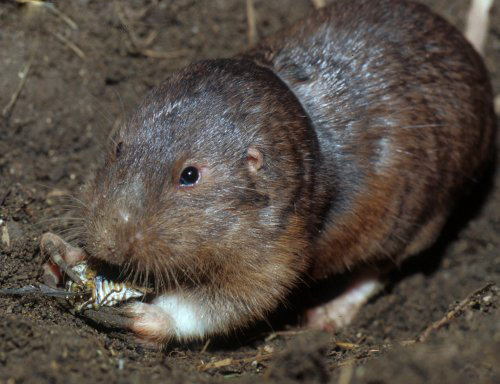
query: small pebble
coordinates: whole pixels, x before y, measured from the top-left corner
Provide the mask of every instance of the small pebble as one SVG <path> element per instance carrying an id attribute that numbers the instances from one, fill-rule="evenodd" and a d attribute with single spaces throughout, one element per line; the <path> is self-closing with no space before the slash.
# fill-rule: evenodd
<path id="1" fill-rule="evenodd" d="M 125 360 L 123 359 L 118 359 L 118 368 L 119 370 L 123 370 L 125 365 Z"/>
<path id="2" fill-rule="evenodd" d="M 8 248 L 9 246 L 10 248 L 10 238 L 8 228 L 7 226 L 3 226 L 2 228 L 1 239 L 1 243 Z"/>

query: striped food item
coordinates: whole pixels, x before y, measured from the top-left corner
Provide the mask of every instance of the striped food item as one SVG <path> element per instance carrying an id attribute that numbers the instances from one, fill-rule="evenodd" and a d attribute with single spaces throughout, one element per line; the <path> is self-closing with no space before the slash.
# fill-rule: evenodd
<path id="1" fill-rule="evenodd" d="M 143 297 L 146 293 L 137 288 L 133 287 L 126 283 L 120 283 L 111 281 L 99 275 L 88 266 L 87 262 L 81 262 L 70 268 L 79 276 L 84 285 L 80 285 L 73 281 L 68 280 L 66 284 L 66 288 L 69 292 L 82 294 L 78 296 L 67 299 L 73 304 L 76 311 L 78 312 L 84 309 L 93 309 L 97 310 L 103 306 L 113 306 L 133 298 Z"/>

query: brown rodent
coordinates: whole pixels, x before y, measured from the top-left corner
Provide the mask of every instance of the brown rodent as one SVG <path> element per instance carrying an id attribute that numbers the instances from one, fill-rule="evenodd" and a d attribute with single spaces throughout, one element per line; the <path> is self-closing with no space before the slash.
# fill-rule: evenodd
<path id="1" fill-rule="evenodd" d="M 131 118 L 114 134 L 111 154 L 84 191 L 84 244 L 89 256 L 118 266 L 132 278 L 144 283 L 154 280 L 159 294 L 151 303 L 133 303 L 128 307 L 134 317 L 133 330 L 147 340 L 161 342 L 173 337 L 187 339 L 231 332 L 265 316 L 287 297 L 298 282 L 306 277 L 320 280 L 367 263 L 389 260 L 395 263 L 428 247 L 434 241 L 460 192 L 478 177 L 492 155 L 495 130 L 490 84 L 482 60 L 457 30 L 423 5 L 400 0 L 337 0 L 297 24 L 261 42 L 256 48 L 231 59 L 199 61 L 176 73 L 149 94 Z"/>

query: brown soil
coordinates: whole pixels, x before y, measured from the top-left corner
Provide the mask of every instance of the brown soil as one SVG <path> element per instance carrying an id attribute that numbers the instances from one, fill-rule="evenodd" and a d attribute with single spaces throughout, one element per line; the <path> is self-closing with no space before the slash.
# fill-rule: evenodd
<path id="1" fill-rule="evenodd" d="M 0 297 L 0 382 L 109 382 L 224 382 L 228 380 L 281 382 L 390 383 L 443 383 L 500 382 L 500 184 L 500 166 L 496 169 L 489 193 L 479 192 L 463 202 L 438 245 L 424 255 L 405 264 L 385 292 L 367 305 L 351 326 L 334 334 L 316 333 L 295 328 L 282 332 L 258 331 L 235 340 L 204 345 L 173 346 L 163 351 L 146 350 L 125 334 L 95 324 L 73 314 L 55 299 L 44 297 Z M 150 88 L 171 72 L 201 58 L 230 56 L 248 47 L 245 2 L 224 0 L 199 2 L 192 0 L 114 2 L 91 0 L 54 2 L 62 16 L 46 7 L 24 7 L 8 1 L 0 3 L 0 108 L 6 107 L 20 82 L 20 75 L 31 62 L 29 74 L 15 105 L 0 122 L 0 288 L 17 287 L 40 281 L 41 261 L 38 244 L 42 232 L 71 227 L 71 214 L 58 196 L 69 192 L 74 195 L 102 154 L 102 143 Z M 311 11 L 309 0 L 283 0 L 275 2 L 255 1 L 258 36 L 266 35 Z M 485 57 L 497 95 L 500 91 L 500 3 L 495 8 Z M 425 1 L 462 29 L 468 1 L 429 0 Z M 418 342 L 413 342 L 425 329 L 454 309 L 466 297 L 453 318 Z M 154 41 L 147 41 L 153 32 L 158 34 Z"/>

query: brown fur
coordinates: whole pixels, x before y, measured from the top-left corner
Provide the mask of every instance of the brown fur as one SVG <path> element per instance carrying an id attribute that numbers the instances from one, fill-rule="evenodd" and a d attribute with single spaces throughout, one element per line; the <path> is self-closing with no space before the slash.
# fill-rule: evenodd
<path id="1" fill-rule="evenodd" d="M 459 192 L 477 176 L 493 153 L 494 120 L 490 85 L 480 57 L 453 27 L 421 5 L 404 1 L 336 0 L 332 5 L 261 43 L 258 47 L 233 59 L 212 60 L 193 64 L 170 78 L 151 93 L 128 122 L 115 134 L 112 154 L 85 191 L 85 245 L 92 256 L 120 266 L 132 277 L 147 283 L 152 277 L 159 292 L 178 289 L 206 304 L 210 314 L 221 319 L 215 333 L 226 333 L 266 316 L 307 273 L 319 280 L 363 263 L 389 259 L 397 262 L 407 255 L 421 251 L 435 239 Z M 181 171 L 192 164 L 202 170 L 201 182 L 191 187 L 181 187 L 178 182 Z"/>
<path id="2" fill-rule="evenodd" d="M 435 240 L 451 208 L 463 189 L 477 178 L 492 155 L 495 131 L 491 89 L 486 71 L 480 57 L 455 28 L 420 4 L 403 1 L 386 0 L 377 2 L 337 0 L 316 15 L 265 41 L 253 51 L 244 55 L 275 71 L 293 90 L 310 116 L 317 131 L 323 156 L 323 166 L 331 182 L 325 181 L 326 199 L 333 200 L 321 233 L 313 247 L 312 275 L 325 277 L 355 266 L 362 261 L 372 262 L 389 258 L 397 262 L 408 255 L 420 252 Z M 323 64 L 323 70 L 316 69 L 319 64 Z"/>

